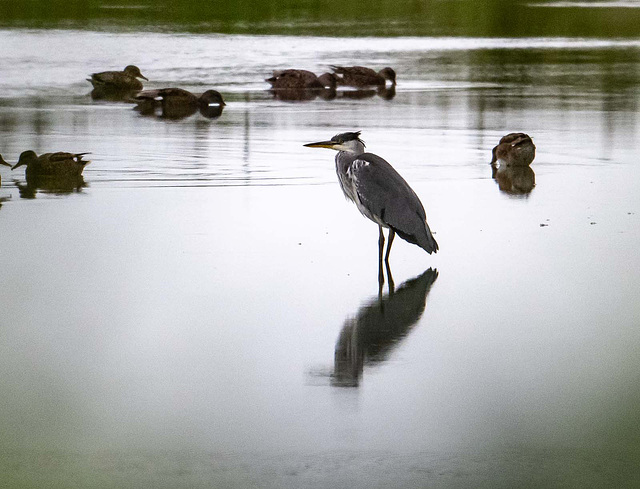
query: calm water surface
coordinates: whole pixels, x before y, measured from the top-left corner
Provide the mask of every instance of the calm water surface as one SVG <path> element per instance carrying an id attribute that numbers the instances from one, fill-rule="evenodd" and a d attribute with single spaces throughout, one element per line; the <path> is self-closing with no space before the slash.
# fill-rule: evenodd
<path id="1" fill-rule="evenodd" d="M 21 171 L 1 167 L 0 210 L 0 472 L 8 487 L 638 487 L 640 294 L 636 271 L 640 268 L 639 124 L 640 40 L 563 38 L 343 38 L 0 29 L 0 153 L 11 162 L 24 150 L 92 152 L 82 185 L 64 190 L 30 187 Z M 390 259 L 396 291 L 377 289 L 377 229 L 340 196 L 330 151 L 304 148 L 302 144 L 360 128 L 369 150 L 387 158 L 411 184 L 423 201 L 442 251 L 432 256 L 398 239 Z M 88 73 L 138 64 L 152 87 L 178 86 L 199 92 L 216 87 L 228 104 L 216 120 L 198 114 L 179 120 L 143 117 L 125 103 L 91 100 Z M 396 67 L 399 79 L 395 95 L 339 91 L 335 98 L 295 102 L 274 99 L 263 80 L 275 69 L 293 66 L 323 72 L 331 63 Z M 504 133 L 523 130 L 534 137 L 538 153 L 529 173 L 491 175 L 490 150 Z"/>

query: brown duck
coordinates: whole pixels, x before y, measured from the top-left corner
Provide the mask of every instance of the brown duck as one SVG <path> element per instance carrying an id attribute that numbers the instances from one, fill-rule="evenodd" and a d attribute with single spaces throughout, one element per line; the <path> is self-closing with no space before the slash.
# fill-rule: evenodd
<path id="1" fill-rule="evenodd" d="M 206 117 L 213 118 L 221 115 L 224 106 L 226 105 L 221 94 L 215 90 L 208 90 L 198 96 L 186 90 L 178 88 L 164 88 L 162 89 L 141 91 L 136 95 L 135 100 L 138 105 L 137 108 L 143 115 L 154 115 L 157 107 L 161 108 L 161 117 L 174 118 L 180 118 L 189 116 L 200 110 L 201 114 Z"/>
<path id="2" fill-rule="evenodd" d="M 96 88 L 100 88 L 114 90 L 143 90 L 143 83 L 137 78 L 141 78 L 148 81 L 146 77 L 142 75 L 139 68 L 133 65 L 129 65 L 122 71 L 108 71 L 92 74 L 90 78 L 86 79 Z"/>
<path id="3" fill-rule="evenodd" d="M 27 177 L 34 176 L 54 176 L 56 177 L 77 176 L 81 175 L 85 167 L 90 161 L 82 159 L 82 156 L 90 153 L 70 153 L 64 152 L 46 153 L 39 156 L 33 151 L 29 150 L 21 153 L 18 161 L 12 168 L 12 170 L 22 166 L 26 165 L 26 172 Z"/>
<path id="4" fill-rule="evenodd" d="M 375 86 L 385 86 L 388 79 L 392 85 L 396 85 L 396 73 L 392 68 L 386 67 L 377 72 L 373 69 L 361 66 L 344 67 L 338 66 L 331 66 L 332 70 L 338 75 L 338 84 L 341 85 L 359 88 Z"/>
<path id="5" fill-rule="evenodd" d="M 500 139 L 499 144 L 493 148 L 491 165 L 495 165 L 498 161 L 502 162 L 507 166 L 527 166 L 531 164 L 535 157 L 535 146 L 531 137 L 524 133 L 509 133 Z"/>
<path id="6" fill-rule="evenodd" d="M 325 89 L 323 88 L 335 89 L 338 81 L 337 76 L 332 73 L 325 73 L 319 76 L 308 70 L 294 69 L 285 69 L 287 70 L 275 71 L 272 77 L 265 80 L 271 84 L 273 89 Z"/>

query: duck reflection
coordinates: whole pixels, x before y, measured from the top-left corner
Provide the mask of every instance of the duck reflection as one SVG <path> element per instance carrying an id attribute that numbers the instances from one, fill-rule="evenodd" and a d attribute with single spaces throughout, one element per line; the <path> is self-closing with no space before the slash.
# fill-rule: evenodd
<path id="1" fill-rule="evenodd" d="M 314 100 L 318 98 L 325 100 L 332 100 L 336 98 L 336 89 L 331 87 L 327 88 L 316 88 L 283 88 L 275 89 L 273 88 L 269 90 L 274 99 L 287 102 L 306 102 Z"/>
<path id="2" fill-rule="evenodd" d="M 96 87 L 90 92 L 91 100 L 117 102 L 132 102 L 139 90 L 123 89 L 104 87 Z"/>
<path id="3" fill-rule="evenodd" d="M 333 375 L 331 381 L 332 385 L 343 387 L 357 387 L 365 365 L 372 365 L 386 360 L 393 349 L 410 331 L 420 318 L 425 308 L 427 295 L 438 276 L 438 271 L 430 268 L 421 275 L 404 283 L 395 291 L 391 285 L 387 295 L 378 297 L 362 306 L 355 317 L 347 318 L 338 338 L 335 350 Z"/>
<path id="4" fill-rule="evenodd" d="M 371 98 L 377 96 L 385 100 L 391 100 L 395 97 L 396 93 L 396 89 L 395 85 L 387 86 L 381 86 L 376 89 L 369 89 L 347 90 L 341 91 L 341 97 L 345 99 L 359 100 L 362 99 Z"/>
<path id="5" fill-rule="evenodd" d="M 500 191 L 513 196 L 528 196 L 535 186 L 535 172 L 528 166 L 512 166 L 498 165 L 491 163 L 492 173 L 492 177 L 497 183 Z"/>
<path id="6" fill-rule="evenodd" d="M 26 184 L 14 179 L 14 183 L 18 189 L 20 197 L 26 199 L 34 199 L 39 191 L 46 193 L 58 195 L 65 195 L 73 193 L 81 193 L 84 188 L 88 186 L 82 175 L 50 176 L 52 175 L 38 175 L 26 174 Z"/>

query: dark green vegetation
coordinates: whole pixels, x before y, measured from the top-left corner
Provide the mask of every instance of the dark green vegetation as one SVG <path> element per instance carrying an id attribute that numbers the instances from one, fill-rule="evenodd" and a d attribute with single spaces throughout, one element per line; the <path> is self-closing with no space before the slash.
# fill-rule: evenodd
<path id="1" fill-rule="evenodd" d="M 553 2 L 534 0 L 518 2 L 506 0 L 417 0 L 402 2 L 387 0 L 348 2 L 341 0 L 272 0 L 256 1 L 240 0 L 232 2 L 187 0 L 3 0 L 0 4 L 0 26 L 88 29 L 139 29 L 199 32 L 348 36 L 390 36 L 405 35 L 428 36 L 449 36 L 524 37 L 529 36 L 636 37 L 640 32 L 640 8 L 611 7 L 601 8 L 586 8 L 578 6 L 552 7 Z"/>

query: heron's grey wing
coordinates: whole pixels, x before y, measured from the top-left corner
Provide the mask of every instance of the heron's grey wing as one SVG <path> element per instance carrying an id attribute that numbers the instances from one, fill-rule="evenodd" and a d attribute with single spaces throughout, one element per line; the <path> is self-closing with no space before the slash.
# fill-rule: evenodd
<path id="1" fill-rule="evenodd" d="M 386 160 L 372 153 L 364 153 L 357 158 L 351 166 L 357 194 L 361 203 L 370 213 L 378 218 L 404 239 L 420 246 L 430 253 L 437 250 L 437 245 L 426 222 L 426 215 L 423 205 L 414 191 L 402 177 Z"/>

